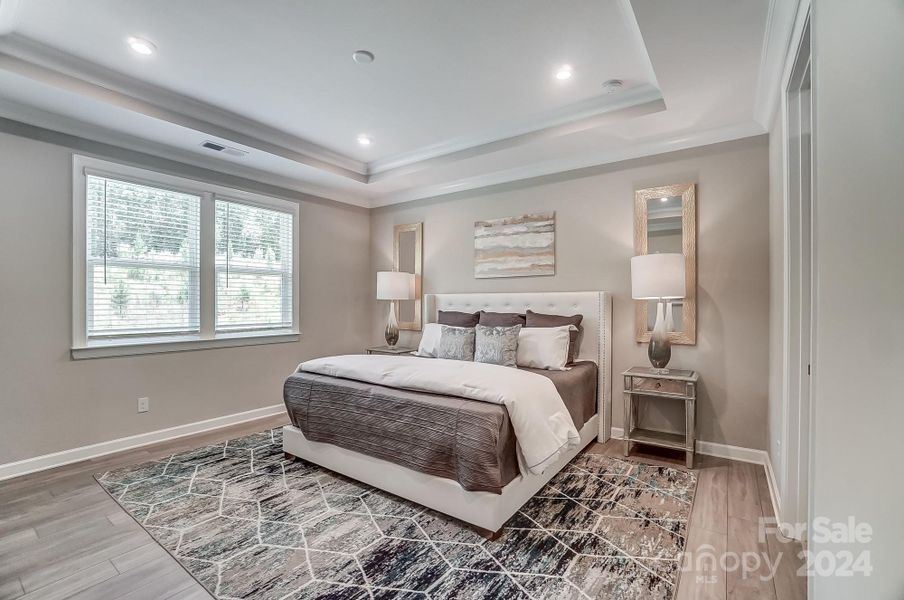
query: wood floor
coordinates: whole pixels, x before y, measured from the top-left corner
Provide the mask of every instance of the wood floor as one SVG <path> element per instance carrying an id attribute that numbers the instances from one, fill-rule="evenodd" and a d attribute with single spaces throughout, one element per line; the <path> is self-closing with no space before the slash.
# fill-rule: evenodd
<path id="1" fill-rule="evenodd" d="M 283 424 L 284 418 L 275 417 L 87 461 L 0 483 L 0 600 L 111 599 L 198 600 L 211 598 L 202 587 L 93 481 L 92 474 L 117 467 L 145 462 L 155 458 Z M 806 598 L 805 579 L 797 576 L 799 544 L 782 542 L 773 535 L 759 541 L 759 518 L 773 516 L 764 470 L 754 465 L 699 456 L 697 468 L 699 482 L 692 517 L 686 558 L 692 569 L 683 573 L 676 599 L 791 600 Z M 757 572 L 721 568 L 717 560 L 726 553 L 755 553 L 774 561 L 781 556 L 774 579 L 758 577 L 769 570 L 763 562 Z M 638 458 L 664 464 L 682 465 L 683 454 L 671 458 L 658 455 L 637 454 Z M 622 443 L 611 441 L 604 445 L 594 444 L 589 451 L 618 455 Z M 701 553 L 715 557 L 715 561 L 700 560 Z M 747 555 L 750 568 L 756 563 Z"/>

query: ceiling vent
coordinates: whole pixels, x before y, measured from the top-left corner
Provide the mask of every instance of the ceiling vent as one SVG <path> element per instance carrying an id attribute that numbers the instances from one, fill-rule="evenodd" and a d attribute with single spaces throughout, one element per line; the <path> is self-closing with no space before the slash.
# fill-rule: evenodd
<path id="1" fill-rule="evenodd" d="M 239 157 L 243 157 L 249 154 L 249 152 L 236 148 L 227 146 L 211 141 L 205 141 L 200 145 L 204 148 L 232 156 Z"/>

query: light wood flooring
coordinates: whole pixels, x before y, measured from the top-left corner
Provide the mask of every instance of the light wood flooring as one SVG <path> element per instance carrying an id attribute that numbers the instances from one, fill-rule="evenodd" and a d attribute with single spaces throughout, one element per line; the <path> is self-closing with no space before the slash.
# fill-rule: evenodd
<path id="1" fill-rule="evenodd" d="M 279 416 L 70 465 L 0 483 L 0 600 L 110 599 L 199 600 L 211 598 L 199 584 L 92 480 L 95 473 L 148 460 L 283 424 L 286 420 Z M 708 457 L 698 457 L 698 486 L 689 532 L 687 560 L 702 552 L 713 554 L 755 552 L 774 560 L 783 555 L 774 579 L 762 581 L 755 573 L 745 578 L 740 570 L 727 572 L 720 568 L 684 572 L 676 596 L 677 600 L 701 599 L 764 600 L 793 600 L 806 598 L 806 579 L 797 576 L 799 544 L 783 542 L 771 535 L 762 543 L 758 536 L 758 518 L 773 514 L 763 467 Z M 683 465 L 683 454 L 669 456 L 635 453 L 636 458 L 664 464 Z M 613 440 L 604 445 L 594 444 L 588 451 L 620 456 L 621 443 Z"/>

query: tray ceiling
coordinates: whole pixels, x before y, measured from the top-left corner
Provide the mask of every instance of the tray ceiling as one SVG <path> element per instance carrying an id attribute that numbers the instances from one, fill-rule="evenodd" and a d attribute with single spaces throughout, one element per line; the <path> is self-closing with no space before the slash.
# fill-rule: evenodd
<path id="1" fill-rule="evenodd" d="M 194 163 L 365 206 L 379 205 L 596 163 L 764 132 L 753 116 L 769 11 L 768 0 L 728 3 L 716 0 L 680 4 L 663 0 L 549 2 L 534 0 L 435 2 L 343 0 L 259 4 L 236 0 L 163 1 L 127 4 L 116 0 L 0 0 L 0 116 Z M 249 152 L 242 158 L 217 156 L 199 145 L 209 139 Z M 131 35 L 152 41 L 157 51 L 151 56 L 136 55 L 124 41 Z M 372 64 L 357 64 L 350 55 L 363 48 L 377 57 Z M 624 87 L 612 92 L 602 82 L 621 79 Z M 564 64 L 572 69 L 571 79 L 555 77 Z M 372 142 L 365 147 L 357 139 L 364 133 Z"/>

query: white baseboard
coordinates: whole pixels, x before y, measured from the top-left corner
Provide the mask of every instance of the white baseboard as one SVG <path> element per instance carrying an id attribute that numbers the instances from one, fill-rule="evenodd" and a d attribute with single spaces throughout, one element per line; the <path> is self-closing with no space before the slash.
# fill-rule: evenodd
<path id="1" fill-rule="evenodd" d="M 761 465 L 765 466 L 768 459 L 768 455 L 765 451 L 729 445 L 720 443 L 696 440 L 696 452 L 705 455 L 712 456 Z M 611 427 L 611 438 L 621 440 L 623 437 L 623 428 Z"/>
<path id="2" fill-rule="evenodd" d="M 284 403 L 270 406 L 159 430 L 44 455 L 0 465 L 0 481 L 109 454 L 225 427 L 285 413 Z"/>
<path id="3" fill-rule="evenodd" d="M 773 509 L 779 523 L 781 523 L 781 500 L 776 478 L 769 454 L 766 451 L 735 446 L 720 443 L 697 440 L 696 445 L 696 453 L 760 465 L 764 467 L 769 488 L 770 496 L 773 505 Z M 611 438 L 621 440 L 623 436 L 623 428 L 611 427 Z"/>

